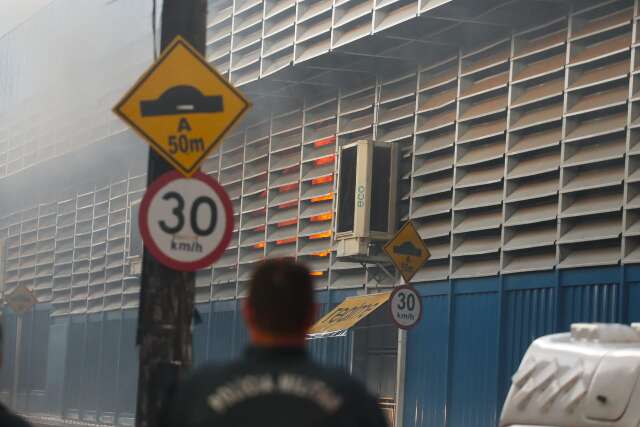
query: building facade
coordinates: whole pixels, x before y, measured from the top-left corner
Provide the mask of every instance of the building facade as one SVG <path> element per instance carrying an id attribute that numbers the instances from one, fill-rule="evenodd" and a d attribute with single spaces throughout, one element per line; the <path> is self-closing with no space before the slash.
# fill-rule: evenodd
<path id="1" fill-rule="evenodd" d="M 633 303 L 640 294 L 640 127 L 638 35 L 639 4 L 634 0 L 593 1 L 407 0 L 213 0 L 209 5 L 206 59 L 251 99 L 255 107 L 201 168 L 224 186 L 234 203 L 234 239 L 219 262 L 196 275 L 196 301 L 202 322 L 194 324 L 194 359 L 224 361 L 241 353 L 247 339 L 238 310 L 253 266 L 265 257 L 296 256 L 312 268 L 323 313 L 351 295 L 380 292 L 396 285 L 380 268 L 337 260 L 333 243 L 337 147 L 363 138 L 397 143 L 401 150 L 397 212 L 400 223 L 412 218 L 433 256 L 412 280 L 423 297 L 424 315 L 400 351 L 368 330 L 312 342 L 312 353 L 319 361 L 360 372 L 397 414 L 403 426 L 494 426 L 511 377 L 529 343 L 538 335 L 564 330 L 574 321 L 639 321 L 640 311 Z M 109 111 L 116 101 L 153 60 L 152 6 L 119 2 L 88 5 L 78 0 L 58 0 L 0 40 L 0 181 L 0 237 L 3 241 L 1 281 L 5 298 L 20 284 L 31 288 L 40 303 L 20 320 L 4 308 L 6 366 L 0 375 L 0 396 L 21 412 L 35 416 L 102 424 L 131 425 L 135 411 L 136 358 L 135 331 L 141 245 L 136 220 L 137 206 L 145 190 L 146 146 Z M 367 358 L 354 357 L 364 339 Z"/>

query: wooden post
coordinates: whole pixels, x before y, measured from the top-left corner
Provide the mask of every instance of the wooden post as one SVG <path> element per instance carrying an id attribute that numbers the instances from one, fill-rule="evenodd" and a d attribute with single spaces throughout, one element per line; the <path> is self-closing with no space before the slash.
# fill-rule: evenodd
<path id="1" fill-rule="evenodd" d="M 137 338 L 139 349 L 139 372 L 136 423 L 136 427 L 159 427 L 162 415 L 161 411 L 167 396 L 183 371 L 191 367 L 192 353 L 192 341 L 191 324 L 194 310 L 195 274 L 175 271 L 159 263 L 145 249 L 143 259 Z M 203 55 L 205 50 L 207 0 L 164 0 L 161 23 L 161 49 L 165 49 L 176 36 L 181 36 Z M 148 161 L 147 188 L 160 176 L 173 168 L 150 148 Z"/>

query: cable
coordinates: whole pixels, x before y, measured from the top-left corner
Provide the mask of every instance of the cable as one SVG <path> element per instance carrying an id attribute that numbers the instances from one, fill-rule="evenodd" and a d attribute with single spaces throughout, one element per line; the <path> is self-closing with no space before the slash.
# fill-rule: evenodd
<path id="1" fill-rule="evenodd" d="M 153 47 L 153 51 L 154 63 L 157 59 L 158 54 L 157 49 L 157 41 L 156 20 L 156 13 L 157 5 L 156 0 L 152 0 L 152 27 Z"/>

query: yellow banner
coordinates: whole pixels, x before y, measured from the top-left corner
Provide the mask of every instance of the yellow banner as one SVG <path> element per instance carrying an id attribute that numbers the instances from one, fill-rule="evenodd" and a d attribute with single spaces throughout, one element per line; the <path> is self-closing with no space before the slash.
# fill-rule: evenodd
<path id="1" fill-rule="evenodd" d="M 307 335 L 329 334 L 345 330 L 350 328 L 390 299 L 390 292 L 373 294 L 346 298 L 344 301 L 316 322 Z"/>

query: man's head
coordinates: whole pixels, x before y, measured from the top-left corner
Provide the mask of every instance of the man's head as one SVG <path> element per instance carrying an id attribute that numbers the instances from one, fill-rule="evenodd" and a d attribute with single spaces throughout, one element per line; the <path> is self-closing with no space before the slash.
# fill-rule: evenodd
<path id="1" fill-rule="evenodd" d="M 244 315 L 253 343 L 259 345 L 302 345 L 307 331 L 313 324 L 315 312 L 312 277 L 308 269 L 303 265 L 290 258 L 280 258 L 263 261 L 254 271 L 249 284 L 249 294 L 244 307 Z"/>

